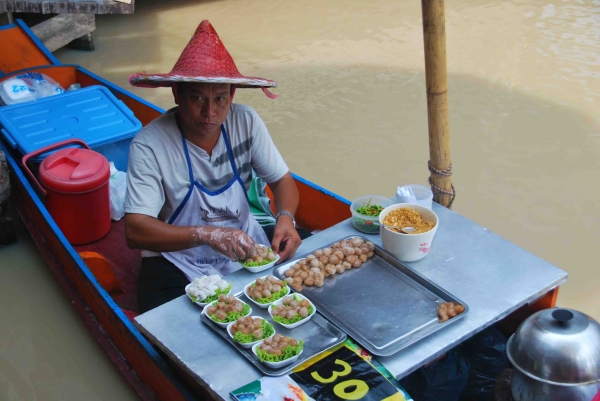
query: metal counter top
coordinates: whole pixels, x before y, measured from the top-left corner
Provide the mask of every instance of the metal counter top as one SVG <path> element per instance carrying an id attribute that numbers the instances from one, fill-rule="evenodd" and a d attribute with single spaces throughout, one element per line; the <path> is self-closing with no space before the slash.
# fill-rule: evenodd
<path id="1" fill-rule="evenodd" d="M 567 280 L 567 273 L 454 212 L 434 203 L 433 209 L 439 216 L 440 224 L 428 256 L 419 261 L 404 264 L 456 296 L 470 306 L 469 313 L 458 322 L 441 330 L 392 356 L 377 358 L 398 380 L 438 357 L 458 344 L 503 318 L 520 307 L 536 300 Z M 229 392 L 262 376 L 260 371 L 255 368 L 232 347 L 200 321 L 201 308 L 192 303 L 187 296 L 183 296 L 137 317 L 135 322 L 140 331 L 168 355 L 176 363 L 209 391 L 224 400 L 230 400 Z M 348 219 L 305 240 L 296 253 L 301 255 L 347 236 L 360 234 L 382 247 L 380 236 L 360 233 L 354 229 Z M 271 274 L 272 269 L 256 274 L 240 271 L 226 277 L 233 285 L 233 292 L 240 292 L 246 284 L 262 275 Z"/>

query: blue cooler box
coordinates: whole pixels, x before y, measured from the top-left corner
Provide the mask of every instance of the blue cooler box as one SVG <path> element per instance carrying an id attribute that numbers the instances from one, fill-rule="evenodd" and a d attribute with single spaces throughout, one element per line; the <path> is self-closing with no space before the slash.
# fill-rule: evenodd
<path id="1" fill-rule="evenodd" d="M 102 154 L 110 161 L 114 162 L 116 168 L 121 171 L 127 171 L 129 143 L 143 126 L 129 108 L 106 88 L 102 86 L 91 86 L 82 89 L 40 99 L 35 101 L 0 107 L 0 123 L 2 135 L 9 144 L 24 155 L 49 145 L 66 139 L 75 138 L 82 139 L 94 150 Z M 44 154 L 33 160 L 40 162 L 49 154 Z"/>

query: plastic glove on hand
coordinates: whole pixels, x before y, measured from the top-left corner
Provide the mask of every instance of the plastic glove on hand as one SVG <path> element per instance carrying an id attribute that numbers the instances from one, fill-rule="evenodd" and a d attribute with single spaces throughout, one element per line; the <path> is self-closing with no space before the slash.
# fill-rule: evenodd
<path id="1" fill-rule="evenodd" d="M 233 228 L 227 228 L 208 226 L 191 226 L 192 236 L 192 246 L 207 245 L 216 251 L 221 253 L 235 261 L 247 258 L 254 254 L 254 240 L 247 234 L 241 230 Z"/>

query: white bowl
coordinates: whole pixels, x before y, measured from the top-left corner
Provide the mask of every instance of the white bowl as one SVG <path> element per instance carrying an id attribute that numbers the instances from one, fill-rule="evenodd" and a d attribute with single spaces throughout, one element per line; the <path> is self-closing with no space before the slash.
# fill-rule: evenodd
<path id="1" fill-rule="evenodd" d="M 185 287 L 186 294 L 190 299 L 194 303 L 202 307 L 203 307 L 205 306 L 214 301 L 208 302 L 200 302 L 194 301 L 188 293 L 187 291 L 188 289 L 192 284 L 192 282 Z M 231 292 L 232 286 L 230 282 L 230 287 L 227 293 L 223 295 L 229 295 Z"/>
<path id="2" fill-rule="evenodd" d="M 207 310 L 208 305 L 202 310 L 202 314 L 205 314 L 212 322 L 220 327 L 225 328 L 232 322 L 228 322 L 222 323 L 223 322 L 218 322 L 212 319 L 211 316 L 206 313 L 206 308 Z M 249 310 L 247 314 L 241 316 L 247 316 L 251 314 L 252 313 L 252 309 L 249 305 Z M 244 305 L 248 305 L 245 302 L 240 300 Z"/>
<path id="3" fill-rule="evenodd" d="M 247 267 L 242 264 L 243 268 L 249 271 L 249 272 L 256 273 L 261 272 L 270 268 L 274 266 L 276 262 L 280 259 L 280 255 L 276 254 L 276 259 L 271 262 L 267 264 L 261 266 L 253 267 Z"/>
<path id="4" fill-rule="evenodd" d="M 288 329 L 292 329 L 306 322 L 311 319 L 314 315 L 316 313 L 317 309 L 313 303 L 307 298 L 303 294 L 295 293 L 290 296 L 299 298 L 300 300 L 307 299 L 310 304 L 313 308 L 313 312 L 305 318 L 295 323 L 291 324 L 286 324 L 275 321 L 275 318 L 272 313 L 272 309 L 277 306 L 283 303 L 283 298 L 280 299 L 272 303 L 269 307 L 268 311 L 272 318 L 274 322 Z"/>
<path id="5" fill-rule="evenodd" d="M 268 308 L 272 303 L 277 301 L 282 298 L 283 298 L 283 296 L 277 300 L 276 300 L 272 302 L 263 304 L 258 302 L 251 297 L 247 292 L 248 288 L 257 280 L 255 280 L 247 284 L 244 288 L 244 293 L 249 300 L 258 306 L 262 308 Z M 287 290 L 284 296 L 290 293 L 290 288 L 288 284 L 283 280 Z M 262 276 L 261 279 L 264 279 L 269 276 Z"/>
<path id="6" fill-rule="evenodd" d="M 232 322 L 227 325 L 227 332 L 231 339 L 238 344 L 244 348 L 247 349 L 251 348 L 252 346 L 261 342 L 265 339 L 264 338 L 254 342 L 248 343 L 244 343 L 236 342 L 232 333 L 231 332 L 231 328 L 235 323 L 236 322 Z M 251 316 L 253 319 L 258 318 L 267 321 L 268 324 L 272 325 L 274 330 L 274 326 L 269 322 L 267 320 L 260 316 Z M 272 335 L 265 338 L 272 337 L 276 332 L 275 330 Z"/>
<path id="7" fill-rule="evenodd" d="M 273 369 L 276 369 L 289 364 L 295 361 L 302 354 L 304 347 L 303 348 L 300 352 L 300 353 L 295 356 L 279 362 L 275 362 L 263 361 L 261 363 Z M 257 350 L 262 341 L 260 341 L 260 342 L 252 346 L 252 350 L 254 354 L 260 362 L 260 358 L 257 354 Z"/>
<path id="8" fill-rule="evenodd" d="M 435 223 L 435 226 L 430 230 L 424 233 L 418 234 L 407 234 L 399 233 L 382 226 L 380 228 L 380 235 L 384 249 L 402 262 L 412 262 L 417 261 L 425 257 L 431 249 L 431 245 L 439 225 L 439 220 L 437 215 L 431 210 L 423 206 L 415 204 L 403 203 L 401 204 L 395 204 L 385 208 L 379 215 L 379 223 L 382 224 L 385 218 L 391 211 L 402 208 L 408 208 L 419 212 L 425 220 Z"/>

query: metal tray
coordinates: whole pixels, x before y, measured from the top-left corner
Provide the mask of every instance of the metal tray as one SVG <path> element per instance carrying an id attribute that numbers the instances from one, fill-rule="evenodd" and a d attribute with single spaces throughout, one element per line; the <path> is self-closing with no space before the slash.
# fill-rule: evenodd
<path id="1" fill-rule="evenodd" d="M 367 260 L 360 268 L 348 270 L 343 273 L 328 277 L 322 287 L 303 287 L 302 294 L 311 300 L 323 315 L 353 338 L 372 354 L 380 356 L 389 356 L 429 335 L 458 321 L 468 313 L 467 305 L 440 287 L 432 283 L 401 263 L 383 249 L 376 246 L 373 257 Z M 452 302 L 461 304 L 466 308 L 463 313 L 443 323 L 439 323 L 437 311 L 440 302 Z M 285 280 L 285 271 L 293 266 L 297 260 L 278 266 L 273 272 L 275 276 Z M 340 239 L 359 238 L 368 241 L 365 237 L 351 236 Z M 298 259 L 306 257 L 309 253 Z"/>
<path id="2" fill-rule="evenodd" d="M 253 307 L 251 315 L 261 317 L 273 324 L 276 333 L 304 341 L 303 352 L 296 361 L 279 369 L 273 369 L 261 363 L 257 357 L 253 354 L 252 349 L 245 349 L 233 340 L 229 335 L 226 328 L 222 328 L 213 323 L 211 319 L 205 314 L 201 314 L 201 321 L 206 324 L 235 348 L 255 366 L 266 375 L 271 376 L 278 376 L 287 374 L 293 369 L 312 357 L 341 343 L 347 338 L 346 334 L 327 320 L 320 314 L 318 309 L 311 319 L 305 323 L 292 329 L 287 329 L 272 320 L 267 308 Z M 251 303 L 242 291 L 234 295 L 250 305 Z"/>

